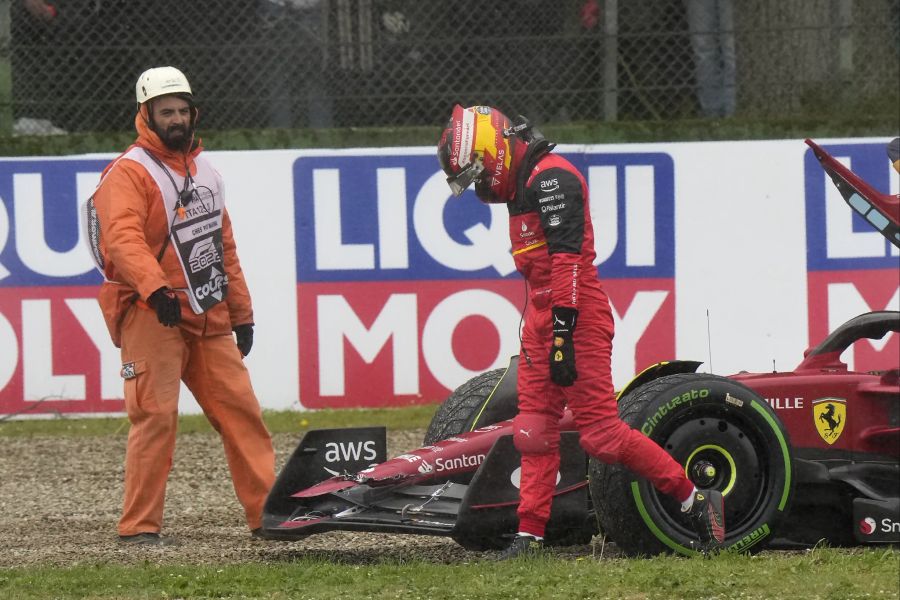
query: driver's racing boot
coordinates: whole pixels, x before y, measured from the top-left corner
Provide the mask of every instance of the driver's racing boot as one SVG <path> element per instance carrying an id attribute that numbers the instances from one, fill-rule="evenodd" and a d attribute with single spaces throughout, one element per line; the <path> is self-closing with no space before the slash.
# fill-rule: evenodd
<path id="1" fill-rule="evenodd" d="M 719 548 L 724 544 L 725 536 L 724 501 L 722 494 L 718 490 L 706 489 L 694 491 L 693 501 L 687 512 L 699 536 L 702 550 L 707 551 Z"/>
<path id="2" fill-rule="evenodd" d="M 532 535 L 524 535 L 520 534 L 515 537 L 510 545 L 500 553 L 499 560 L 505 560 L 523 557 L 534 556 L 541 552 L 543 545 L 542 540 Z"/>

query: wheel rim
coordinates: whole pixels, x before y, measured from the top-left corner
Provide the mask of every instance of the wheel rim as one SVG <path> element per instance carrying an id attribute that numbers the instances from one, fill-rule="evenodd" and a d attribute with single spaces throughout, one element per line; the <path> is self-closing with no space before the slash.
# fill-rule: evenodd
<path id="1" fill-rule="evenodd" d="M 684 464 L 686 474 L 698 488 L 707 488 L 720 489 L 723 495 L 727 498 L 732 491 L 737 479 L 737 469 L 734 459 L 728 450 L 716 444 L 706 444 L 695 449 L 689 456 Z"/>
<path id="2" fill-rule="evenodd" d="M 728 537 L 742 535 L 765 509 L 769 495 L 767 491 L 773 480 L 767 458 L 767 445 L 757 426 L 739 414 L 716 407 L 707 406 L 691 412 L 686 418 L 674 420 L 666 426 L 653 432 L 652 438 L 667 450 L 684 469 L 687 476 L 697 487 L 720 490 L 727 499 L 725 506 L 725 521 L 728 526 Z M 648 503 L 674 529 L 691 540 L 695 535 L 694 530 L 678 502 L 647 485 L 649 490 Z"/>

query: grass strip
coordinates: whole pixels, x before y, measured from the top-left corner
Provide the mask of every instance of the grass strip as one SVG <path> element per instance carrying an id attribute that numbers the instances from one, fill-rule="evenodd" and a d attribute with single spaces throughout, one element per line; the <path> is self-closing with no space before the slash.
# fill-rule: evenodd
<path id="1" fill-rule="evenodd" d="M 595 560 L 589 556 L 575 560 L 545 557 L 507 562 L 480 561 L 450 565 L 416 561 L 355 564 L 301 558 L 287 563 L 174 566 L 145 563 L 134 566 L 83 565 L 63 568 L 43 567 L 0 570 L 0 597 L 26 600 L 34 598 L 148 599 L 153 598 L 233 598 L 284 599 L 389 598 L 469 600 L 478 598 L 507 599 L 589 599 L 764 598 L 821 599 L 897 598 L 900 593 L 900 551 L 887 549 L 841 549 L 819 548 L 801 553 L 764 553 L 754 556 L 725 554 L 709 558 L 688 559 L 670 556 L 641 559 Z"/>
<path id="2" fill-rule="evenodd" d="M 737 117 L 726 119 L 688 119 L 604 122 L 538 123 L 542 132 L 553 142 L 580 144 L 651 142 L 750 140 L 862 137 L 884 137 L 885 143 L 898 130 L 897 114 L 868 114 L 861 112 L 839 115 L 830 114 L 775 119 L 769 118 Z M 435 146 L 441 125 L 428 126 L 316 129 L 241 129 L 210 131 L 201 129 L 200 134 L 207 150 L 304 149 L 412 146 Z M 112 132 L 71 133 L 57 136 L 9 136 L 0 131 L 0 156 L 52 156 L 102 152 L 119 153 L 133 141 L 134 131 L 127 130 Z M 4 74 L 0 70 L 0 86 Z"/>
<path id="3" fill-rule="evenodd" d="M 299 411 L 263 411 L 264 419 L 271 433 L 298 432 L 313 429 L 371 426 L 385 426 L 390 430 L 422 429 L 427 427 L 436 409 L 436 404 L 395 408 L 373 409 L 338 409 Z M 27 419 L 0 421 L 0 437 L 41 436 L 82 436 L 127 435 L 129 426 L 127 417 L 77 418 L 60 416 L 49 419 Z M 212 432 L 212 429 L 204 415 L 183 415 L 178 418 L 180 434 Z"/>

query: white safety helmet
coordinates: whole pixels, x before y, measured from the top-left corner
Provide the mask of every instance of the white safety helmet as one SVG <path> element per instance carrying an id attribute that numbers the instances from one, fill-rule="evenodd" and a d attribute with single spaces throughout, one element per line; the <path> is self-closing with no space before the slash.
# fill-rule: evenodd
<path id="1" fill-rule="evenodd" d="M 170 94 L 186 94 L 192 97 L 191 87 L 186 77 L 179 69 L 169 66 L 148 69 L 139 76 L 135 88 L 136 99 L 138 104 L 142 104 L 147 101 L 160 96 Z"/>

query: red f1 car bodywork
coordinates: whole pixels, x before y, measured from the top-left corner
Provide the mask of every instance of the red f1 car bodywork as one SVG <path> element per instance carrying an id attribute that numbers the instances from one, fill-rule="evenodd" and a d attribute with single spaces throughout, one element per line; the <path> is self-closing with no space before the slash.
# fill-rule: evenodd
<path id="1" fill-rule="evenodd" d="M 619 395 L 620 417 L 667 449 L 699 487 L 715 487 L 726 496 L 727 547 L 744 552 L 772 543 L 809 545 L 825 540 L 833 544 L 900 543 L 900 365 L 877 372 L 852 372 L 839 356 L 859 340 L 879 340 L 900 330 L 900 311 L 881 311 L 852 318 L 809 351 L 793 372 L 741 373 L 725 377 L 695 373 L 701 363 L 684 361 L 663 362 L 642 372 Z M 519 457 L 511 441 L 511 419 L 516 410 L 515 357 L 508 368 L 484 373 L 462 386 L 438 409 L 422 447 L 386 461 L 385 429 L 320 430 L 307 433 L 283 470 L 266 502 L 263 534 L 274 539 L 294 539 L 322 531 L 340 529 L 451 536 L 469 549 L 501 548 L 515 528 Z M 560 472 L 547 534 L 548 543 L 584 543 L 600 529 L 629 554 L 695 553 L 692 529 L 675 503 L 622 467 L 591 461 L 580 447 L 567 412 L 563 424 Z M 896 245 L 900 246 L 900 202 L 871 188 L 812 142 L 807 141 L 849 205 Z"/>

